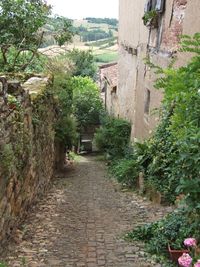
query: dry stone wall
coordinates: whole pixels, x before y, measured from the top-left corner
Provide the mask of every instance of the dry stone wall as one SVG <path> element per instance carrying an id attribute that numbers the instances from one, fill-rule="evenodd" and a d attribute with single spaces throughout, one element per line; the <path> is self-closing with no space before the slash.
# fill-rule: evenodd
<path id="1" fill-rule="evenodd" d="M 21 85 L 16 81 L 11 81 L 6 84 L 7 94 L 3 93 L 3 89 L 1 84 L 0 95 L 0 244 L 3 245 L 4 241 L 8 240 L 31 205 L 46 189 L 52 176 L 54 167 L 54 140 L 55 104 L 52 94 L 52 82 L 50 78 L 42 77 L 32 77 Z"/>

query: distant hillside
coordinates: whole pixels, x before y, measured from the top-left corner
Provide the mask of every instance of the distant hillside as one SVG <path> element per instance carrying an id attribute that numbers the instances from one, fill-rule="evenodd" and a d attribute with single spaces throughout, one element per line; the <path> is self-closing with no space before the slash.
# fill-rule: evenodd
<path id="1" fill-rule="evenodd" d="M 117 44 L 118 30 L 118 22 L 116 19 L 108 18 L 86 18 L 81 20 L 68 20 L 72 24 L 71 29 L 74 33 L 73 44 L 66 46 L 70 49 L 74 47 L 80 49 L 92 49 L 94 53 L 97 63 L 105 63 L 109 62 L 116 61 L 118 57 L 118 48 Z M 45 39 L 42 45 L 43 49 L 44 48 L 57 45 L 55 39 L 52 33 L 57 31 L 63 27 L 64 20 L 67 18 L 54 17 L 49 19 L 45 27 Z"/>
<path id="2" fill-rule="evenodd" d="M 87 20 L 89 22 L 99 24 L 106 24 L 110 25 L 115 26 L 117 27 L 118 23 L 118 20 L 117 19 L 109 18 L 98 18 L 88 17 L 84 19 Z"/>
<path id="3" fill-rule="evenodd" d="M 78 31 L 79 35 L 74 37 L 74 43 L 75 47 L 82 49 L 86 49 L 88 46 L 88 49 L 92 49 L 95 56 L 96 62 L 99 64 L 112 62 L 118 60 L 118 47 L 117 43 L 118 31 L 118 22 L 116 19 L 104 18 L 86 18 L 82 20 L 74 20 L 73 25 Z"/>
<path id="4" fill-rule="evenodd" d="M 103 19 L 99 18 L 85 18 L 87 19 L 79 20 L 74 20 L 73 25 L 76 29 L 78 33 L 81 38 L 79 39 L 83 42 L 87 42 L 96 41 L 103 39 L 117 37 L 117 33 L 118 31 L 117 27 L 118 21 L 115 19 L 111 19 L 107 18 Z"/>

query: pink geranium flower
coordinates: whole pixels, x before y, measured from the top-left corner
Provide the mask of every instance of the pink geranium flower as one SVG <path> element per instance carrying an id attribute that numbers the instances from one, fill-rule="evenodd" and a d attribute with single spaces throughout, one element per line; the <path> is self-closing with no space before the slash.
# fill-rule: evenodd
<path id="1" fill-rule="evenodd" d="M 195 263 L 194 267 L 200 267 L 200 260 L 199 260 Z"/>
<path id="2" fill-rule="evenodd" d="M 184 245 L 188 247 L 192 247 L 196 246 L 197 242 L 195 238 L 188 238 L 184 240 Z"/>
<path id="3" fill-rule="evenodd" d="M 183 253 L 183 255 L 182 256 L 178 258 L 178 262 L 180 266 L 185 267 L 190 267 L 192 262 L 192 259 L 188 253 Z"/>

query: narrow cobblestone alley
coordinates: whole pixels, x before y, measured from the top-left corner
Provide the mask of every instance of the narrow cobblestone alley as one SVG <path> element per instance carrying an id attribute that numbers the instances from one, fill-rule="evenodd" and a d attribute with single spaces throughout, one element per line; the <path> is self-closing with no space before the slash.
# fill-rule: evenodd
<path id="1" fill-rule="evenodd" d="M 142 244 L 136 243 L 130 243 L 123 240 L 123 234 L 137 225 L 150 221 L 163 216 L 169 209 L 162 207 L 153 207 L 151 203 L 131 192 L 122 192 L 116 184 L 106 177 L 106 171 L 105 162 L 97 161 L 94 156 L 88 156 L 82 158 L 80 162 L 75 164 L 63 177 L 58 177 L 53 180 L 53 184 L 47 196 L 42 199 L 33 209 L 33 210 L 27 218 L 22 228 L 23 236 L 18 238 L 18 244 L 11 244 L 8 251 L 10 251 L 6 257 L 10 267 L 28 266 L 29 267 L 134 267 L 161 266 L 154 264 L 152 260 L 146 259 Z"/>

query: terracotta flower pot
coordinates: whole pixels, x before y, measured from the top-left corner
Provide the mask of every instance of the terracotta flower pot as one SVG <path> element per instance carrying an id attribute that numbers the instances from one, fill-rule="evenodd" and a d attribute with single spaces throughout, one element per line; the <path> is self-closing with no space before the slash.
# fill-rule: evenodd
<path id="1" fill-rule="evenodd" d="M 178 258 L 182 256 L 184 252 L 185 253 L 189 253 L 189 251 L 187 249 L 175 250 L 170 247 L 170 245 L 168 245 L 168 249 L 170 257 L 172 261 L 178 263 Z"/>

